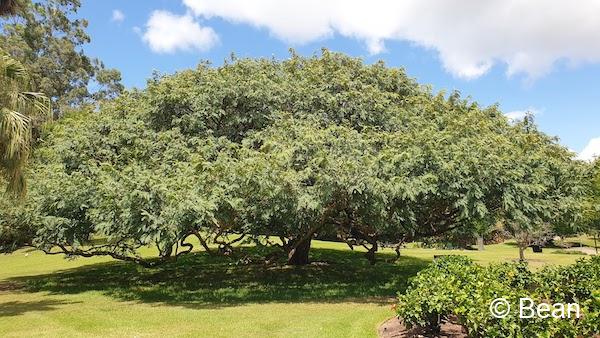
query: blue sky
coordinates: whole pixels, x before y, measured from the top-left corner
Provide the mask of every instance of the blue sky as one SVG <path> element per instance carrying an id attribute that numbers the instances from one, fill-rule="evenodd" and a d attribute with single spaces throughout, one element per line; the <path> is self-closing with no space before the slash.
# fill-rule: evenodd
<path id="1" fill-rule="evenodd" d="M 575 9 L 568 1 L 552 0 L 509 1 L 493 0 L 482 2 L 471 0 L 457 2 L 426 0 L 398 2 L 346 0 L 316 1 L 270 0 L 167 0 L 127 1 L 106 0 L 102 1 L 84 1 L 79 14 L 89 20 L 89 31 L 93 41 L 84 48 L 89 54 L 101 58 L 107 66 L 117 68 L 122 72 L 125 86 L 143 87 L 154 70 L 166 73 L 195 66 L 201 60 L 209 60 L 217 66 L 233 52 L 238 56 L 286 58 L 290 47 L 305 55 L 317 54 L 322 47 L 360 57 L 369 63 L 382 59 L 390 66 L 401 66 L 421 83 L 431 84 L 435 90 L 457 90 L 484 105 L 498 103 L 503 111 L 517 117 L 523 111 L 532 111 L 541 129 L 560 138 L 561 143 L 588 158 L 600 151 L 600 20 L 596 19 L 600 10 L 600 2 L 592 0 L 582 0 Z"/>

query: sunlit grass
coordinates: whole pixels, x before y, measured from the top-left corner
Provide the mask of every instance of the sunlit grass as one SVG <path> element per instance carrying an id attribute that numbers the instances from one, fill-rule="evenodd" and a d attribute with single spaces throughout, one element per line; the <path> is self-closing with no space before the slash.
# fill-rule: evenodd
<path id="1" fill-rule="evenodd" d="M 597 238 L 595 242 L 593 238 L 594 237 L 586 236 L 579 236 L 575 237 L 570 237 L 566 238 L 562 241 L 569 244 L 572 246 L 585 246 L 593 248 L 596 246 L 600 247 L 600 239 Z"/>
<path id="2" fill-rule="evenodd" d="M 167 335 L 217 337 L 362 337 L 375 336 L 377 324 L 393 315 L 389 307 L 395 294 L 405 288 L 408 279 L 429 263 L 435 255 L 460 254 L 469 256 L 483 264 L 516 260 L 519 252 L 513 243 L 490 245 L 482 252 L 470 250 L 442 250 L 411 248 L 403 249 L 401 259 L 392 263 L 394 256 L 392 250 L 386 249 L 378 255 L 379 263 L 372 267 L 364 258 L 362 250 L 352 251 L 342 243 L 315 241 L 310 258 L 317 263 L 303 267 L 291 267 L 280 265 L 266 265 L 259 261 L 247 263 L 258 256 L 253 248 L 245 248 L 234 257 L 212 257 L 201 251 L 157 269 L 147 269 L 105 258 L 67 260 L 57 256 L 49 256 L 37 251 L 21 250 L 13 254 L 0 256 L 0 337 L 45 336 L 84 336 L 155 337 Z M 537 268 L 546 264 L 568 264 L 584 256 L 555 253 L 557 249 L 545 249 L 542 254 L 526 253 L 532 267 Z"/>

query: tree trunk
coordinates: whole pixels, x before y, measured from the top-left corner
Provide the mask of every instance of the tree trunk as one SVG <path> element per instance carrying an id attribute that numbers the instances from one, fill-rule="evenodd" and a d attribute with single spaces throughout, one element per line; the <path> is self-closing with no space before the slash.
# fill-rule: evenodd
<path id="1" fill-rule="evenodd" d="M 294 249 L 293 247 L 288 254 L 288 258 L 287 265 L 305 265 L 309 263 L 309 253 L 311 242 L 311 237 L 304 240 L 296 245 Z"/>
<path id="2" fill-rule="evenodd" d="M 400 245 L 397 245 L 394 250 L 395 250 L 396 256 L 396 260 L 397 260 L 401 257 L 401 253 L 400 249 L 401 251 Z"/>
<path id="3" fill-rule="evenodd" d="M 479 235 L 477 237 L 477 244 L 479 252 L 484 250 L 484 240 L 483 236 Z"/>
<path id="4" fill-rule="evenodd" d="M 366 254 L 366 256 L 370 264 L 373 265 L 376 263 L 376 258 L 375 253 L 377 252 L 378 248 L 377 242 L 376 241 L 372 243 L 372 247 L 370 248 Z"/>
<path id="5" fill-rule="evenodd" d="M 16 0 L 0 0 L 0 16 L 5 16 L 14 15 L 16 12 L 18 5 Z"/>
<path id="6" fill-rule="evenodd" d="M 525 246 L 519 245 L 519 258 L 522 263 L 523 261 L 524 263 L 525 259 L 524 253 L 527 247 L 528 246 Z"/>
<path id="7" fill-rule="evenodd" d="M 596 255 L 598 255 L 597 237 L 597 233 L 594 233 L 594 244 Z"/>

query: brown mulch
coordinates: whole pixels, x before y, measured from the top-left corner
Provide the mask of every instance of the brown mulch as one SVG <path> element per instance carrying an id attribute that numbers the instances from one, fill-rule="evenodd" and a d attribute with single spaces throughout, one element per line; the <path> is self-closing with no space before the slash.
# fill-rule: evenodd
<path id="1" fill-rule="evenodd" d="M 461 325 L 448 322 L 442 324 L 440 334 L 436 335 L 426 335 L 422 329 L 415 328 L 408 330 L 397 316 L 389 319 L 380 325 L 378 329 L 378 334 L 380 338 L 407 338 L 411 337 L 434 338 L 464 338 L 468 336 Z"/>

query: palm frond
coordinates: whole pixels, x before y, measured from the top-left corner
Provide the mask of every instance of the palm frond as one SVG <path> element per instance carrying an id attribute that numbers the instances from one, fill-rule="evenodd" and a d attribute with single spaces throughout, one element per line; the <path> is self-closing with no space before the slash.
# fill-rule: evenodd
<path id="1" fill-rule="evenodd" d="M 30 118 L 16 111 L 12 111 L 4 108 L 0 110 L 0 159 L 2 174 L 8 183 L 8 191 L 21 195 L 24 194 L 26 185 L 23 170 L 24 166 L 29 156 L 31 133 L 31 129 Z"/>
<path id="2" fill-rule="evenodd" d="M 28 73 L 21 63 L 7 55 L 0 54 L 0 92 L 0 175 L 8 182 L 7 187 L 10 192 L 22 196 L 25 192 L 26 185 L 24 173 L 24 168 L 30 153 L 30 144 L 32 136 L 32 117 L 41 116 L 45 119 L 51 117 L 50 100 L 41 93 L 28 91 Z"/>
<path id="3" fill-rule="evenodd" d="M 27 189 L 27 185 L 24 170 L 26 162 L 26 158 L 21 157 L 17 158 L 8 160 L 0 160 L 0 172 L 2 176 L 6 182 L 6 190 L 7 192 L 20 198 L 24 196 Z"/>
<path id="4" fill-rule="evenodd" d="M 21 108 L 20 110 L 26 113 L 30 116 L 39 116 L 47 118 L 51 117 L 51 105 L 50 101 L 43 93 L 35 92 L 19 92 L 19 105 Z"/>
<path id="5" fill-rule="evenodd" d="M 0 55 L 0 77 L 9 80 L 17 81 L 21 82 L 26 80 L 27 76 L 27 72 L 24 66 L 18 61 L 14 59 L 7 55 Z"/>
<path id="6" fill-rule="evenodd" d="M 31 131 L 30 124 L 30 118 L 16 111 L 11 111 L 7 109 L 2 109 L 0 112 L 0 148 L 2 151 L 0 155 L 3 159 L 8 159 L 15 158 L 27 153 L 29 148 L 30 135 Z"/>

